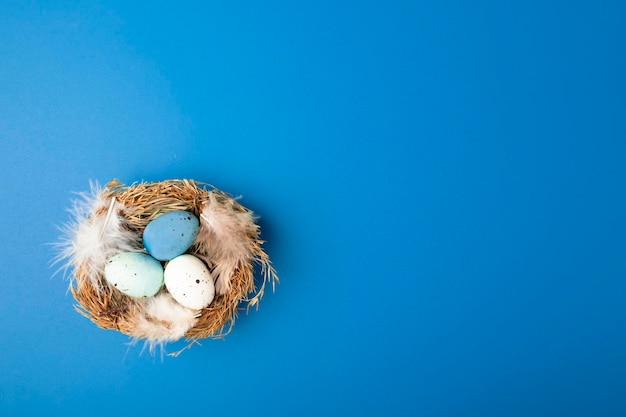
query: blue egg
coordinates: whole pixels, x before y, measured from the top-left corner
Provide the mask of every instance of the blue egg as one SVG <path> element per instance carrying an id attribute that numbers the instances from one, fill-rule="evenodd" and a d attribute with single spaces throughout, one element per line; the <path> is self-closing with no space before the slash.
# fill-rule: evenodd
<path id="1" fill-rule="evenodd" d="M 170 260 L 186 252 L 193 243 L 198 235 L 200 223 L 197 217 L 192 213 L 184 211 L 173 211 L 161 215 L 148 223 L 143 234 L 143 242 L 146 249 L 153 257 L 161 261 L 165 261 Z"/>

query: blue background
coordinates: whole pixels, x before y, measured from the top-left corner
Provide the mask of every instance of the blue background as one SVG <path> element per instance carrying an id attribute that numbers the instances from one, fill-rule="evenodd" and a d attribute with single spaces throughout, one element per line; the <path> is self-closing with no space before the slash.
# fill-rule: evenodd
<path id="1" fill-rule="evenodd" d="M 363 1 L 265 2 L 103 2 L 3 2 L 0 8 L 0 273 L 0 415 L 161 415 L 300 415 L 481 416 L 626 415 L 626 200 L 623 187 L 626 176 L 626 3 L 609 1 L 439 2 Z M 224 341 L 207 340 L 176 358 L 150 357 L 120 333 L 101 330 L 74 311 L 67 283 L 49 263 L 74 192 L 87 190 L 91 179 L 104 184 L 114 177 L 126 182 L 191 177 L 242 197 L 241 202 L 260 215 L 267 250 L 282 280 L 275 293 L 266 294 L 259 311 L 242 317 Z"/>

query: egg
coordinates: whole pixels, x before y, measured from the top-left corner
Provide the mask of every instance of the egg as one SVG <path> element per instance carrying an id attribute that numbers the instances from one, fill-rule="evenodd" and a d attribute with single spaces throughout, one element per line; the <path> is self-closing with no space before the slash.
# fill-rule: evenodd
<path id="1" fill-rule="evenodd" d="M 197 217 L 192 213 L 185 211 L 173 211 L 161 215 L 149 222 L 146 226 L 143 233 L 143 243 L 148 253 L 158 260 L 163 261 L 170 260 L 186 252 L 193 243 L 198 235 L 200 223 Z"/>
<path id="2" fill-rule="evenodd" d="M 175 300 L 180 304 L 191 309 L 201 309 L 207 307 L 213 300 L 215 293 L 213 278 L 203 261 L 192 255 L 188 254 L 184 254 L 173 259 L 166 264 L 164 274 L 164 282 L 168 291 Z"/>
<path id="3" fill-rule="evenodd" d="M 104 279 L 111 285 L 126 295 L 137 298 L 153 296 L 160 290 L 164 282 L 164 273 L 163 268 L 160 262 L 152 257 L 144 253 L 134 252 L 122 252 L 112 257 L 106 262 L 104 270 Z"/>

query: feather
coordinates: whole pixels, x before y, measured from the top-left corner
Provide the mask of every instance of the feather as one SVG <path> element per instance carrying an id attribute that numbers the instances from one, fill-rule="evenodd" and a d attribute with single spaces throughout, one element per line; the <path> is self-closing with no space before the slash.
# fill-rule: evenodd
<path id="1" fill-rule="evenodd" d="M 224 295 L 230 288 L 232 274 L 242 265 L 254 257 L 249 234 L 257 229 L 252 212 L 248 210 L 235 210 L 232 201 L 222 203 L 218 202 L 214 194 L 210 192 L 209 200 L 204 203 L 201 214 L 201 224 L 197 240 L 206 246 L 203 251 L 207 254 L 203 258 L 210 264 L 215 265 L 212 274 L 216 280 L 215 284 L 217 294 Z"/>
<path id="2" fill-rule="evenodd" d="M 72 266 L 77 269 L 82 268 L 83 274 L 75 274 L 78 280 L 87 279 L 95 289 L 100 290 L 99 279 L 103 272 L 106 261 L 117 253 L 129 251 L 141 251 L 141 243 L 137 234 L 128 229 L 128 225 L 121 213 L 125 209 L 123 205 L 108 195 L 102 187 L 95 183 L 90 183 L 90 193 L 79 193 L 80 199 L 75 200 L 70 211 L 71 220 L 61 228 L 62 237 L 55 245 L 58 252 L 53 264 L 62 264 L 60 269 L 66 271 Z"/>
<path id="3" fill-rule="evenodd" d="M 167 292 L 163 291 L 153 297 L 142 299 L 140 300 L 141 309 L 138 313 L 136 326 L 134 330 L 135 340 L 145 339 L 145 344 L 153 354 L 157 346 L 163 349 L 166 343 L 171 342 L 175 342 L 184 336 L 188 330 L 196 324 L 200 312 L 185 307 L 176 302 Z"/>

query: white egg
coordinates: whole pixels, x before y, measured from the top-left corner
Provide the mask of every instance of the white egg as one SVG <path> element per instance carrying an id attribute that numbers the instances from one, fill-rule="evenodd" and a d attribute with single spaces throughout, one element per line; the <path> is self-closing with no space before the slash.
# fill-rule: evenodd
<path id="1" fill-rule="evenodd" d="M 148 255 L 143 253 L 133 252 L 123 252 L 112 257 L 105 263 L 104 274 L 105 280 L 111 285 L 126 295 L 137 298 L 146 297 L 150 297 L 156 294 L 163 285 L 164 275 L 163 269 L 159 261 Z"/>
<path id="2" fill-rule="evenodd" d="M 164 276 L 165 285 L 168 291 L 175 300 L 180 304 L 191 309 L 201 309 L 207 307 L 212 301 L 215 295 L 215 291 L 213 279 L 207 267 L 201 260 L 194 256 L 189 254 L 183 254 L 169 261 L 165 267 Z"/>

